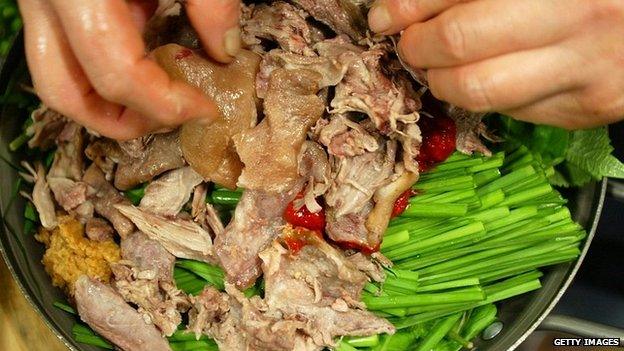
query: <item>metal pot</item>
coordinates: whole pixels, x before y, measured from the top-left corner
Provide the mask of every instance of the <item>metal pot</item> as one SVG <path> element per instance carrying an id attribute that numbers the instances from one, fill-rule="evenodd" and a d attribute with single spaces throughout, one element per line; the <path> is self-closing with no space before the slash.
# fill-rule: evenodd
<path id="1" fill-rule="evenodd" d="M 588 236 L 582 248 L 582 253 L 576 262 L 558 265 L 545 270 L 545 274 L 542 280 L 543 288 L 535 292 L 499 303 L 500 319 L 504 326 L 501 332 L 491 340 L 481 340 L 477 343 L 480 350 L 512 350 L 525 340 L 529 334 L 541 324 L 551 329 L 562 330 L 582 335 L 624 337 L 624 332 L 573 320 L 566 317 L 546 317 L 570 284 L 587 252 L 595 232 L 605 196 L 606 179 L 566 193 L 575 220 L 587 229 Z M 44 251 L 43 245 L 35 241 L 33 237 L 22 232 L 25 200 L 15 194 L 14 186 L 19 178 L 16 170 L 3 164 L 0 168 L 0 215 L 3 223 L 0 229 L 0 250 L 9 268 L 25 296 L 46 323 L 61 340 L 72 350 L 99 350 L 97 348 L 76 343 L 71 336 L 71 327 L 75 320 L 73 316 L 53 307 L 53 302 L 65 299 L 62 292 L 53 286 L 40 261 Z M 9 153 L 8 145 L 18 134 L 25 113 L 12 105 L 2 106 L 0 117 L 0 155 L 14 164 L 19 162 L 19 155 Z M 19 36 L 4 64 L 0 77 L 0 93 L 4 93 L 10 84 L 20 80 L 27 81 L 28 76 L 23 49 L 23 38 Z"/>

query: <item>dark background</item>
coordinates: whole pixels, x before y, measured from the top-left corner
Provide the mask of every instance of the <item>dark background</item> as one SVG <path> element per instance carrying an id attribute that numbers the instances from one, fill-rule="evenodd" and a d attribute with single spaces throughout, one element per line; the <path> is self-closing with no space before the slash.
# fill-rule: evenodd
<path id="1" fill-rule="evenodd" d="M 605 203 L 597 232 L 586 257 L 574 282 L 559 302 L 554 311 L 556 313 L 568 315 L 618 327 L 624 329 L 624 204 L 624 181 L 610 179 Z M 620 160 L 624 160 L 624 121 L 610 126 L 610 135 L 615 151 L 614 155 Z"/>

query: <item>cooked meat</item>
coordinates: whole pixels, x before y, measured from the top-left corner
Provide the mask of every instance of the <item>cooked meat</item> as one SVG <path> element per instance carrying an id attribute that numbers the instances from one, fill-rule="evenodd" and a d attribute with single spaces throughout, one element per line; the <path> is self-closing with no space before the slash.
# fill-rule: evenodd
<path id="1" fill-rule="evenodd" d="M 114 236 L 114 229 L 105 219 L 94 217 L 87 220 L 86 225 L 85 231 L 87 236 L 90 240 L 101 242 L 103 241 L 112 240 Z"/>
<path id="2" fill-rule="evenodd" d="M 359 252 L 345 258 L 360 271 L 364 273 L 373 280 L 377 282 L 384 282 L 386 274 L 381 264 L 375 260 Z"/>
<path id="3" fill-rule="evenodd" d="M 308 70 L 292 70 L 278 69 L 271 74 L 267 95 L 264 101 L 265 118 L 254 128 L 241 133 L 234 138 L 236 148 L 245 167 L 239 181 L 239 185 L 247 189 L 261 190 L 272 192 L 282 192 L 292 188 L 299 178 L 297 159 L 308 131 L 322 115 L 326 106 L 316 94 L 319 89 L 318 83 L 321 78 L 319 74 Z"/>
<path id="4" fill-rule="evenodd" d="M 28 171 L 28 174 L 24 173 L 20 173 L 21 176 L 28 181 L 34 184 L 31 195 L 21 193 L 32 202 L 36 209 L 42 226 L 47 229 L 54 229 L 58 224 L 58 220 L 56 214 L 55 206 L 49 186 L 46 180 L 46 171 L 44 166 L 38 162 L 36 165 L 36 170 L 26 162 L 22 162 L 22 166 Z"/>
<path id="5" fill-rule="evenodd" d="M 388 47 L 379 44 L 360 54 L 359 58 L 351 64 L 344 79 L 336 87 L 335 96 L 331 103 L 332 113 L 342 113 L 352 111 L 366 113 L 384 135 L 397 129 L 397 123 L 415 123 L 419 116 L 417 111 L 420 107 L 420 101 L 414 99 L 415 94 L 409 91 L 405 84 L 393 82 L 382 70 L 381 60 L 387 53 Z"/>
<path id="6" fill-rule="evenodd" d="M 285 68 L 291 70 L 304 69 L 316 72 L 321 75 L 318 87 L 319 89 L 338 84 L 343 78 L 348 68 L 350 63 L 357 56 L 351 52 L 335 58 L 312 56 L 305 56 L 288 52 L 280 49 L 275 49 L 264 55 L 256 81 L 256 89 L 257 95 L 261 98 L 265 98 L 269 84 L 269 80 L 273 72 L 280 68 Z"/>
<path id="7" fill-rule="evenodd" d="M 337 114 L 332 116 L 330 120 L 320 127 L 318 133 L 320 142 L 327 147 L 329 154 L 336 156 L 356 156 L 361 155 L 367 152 L 375 152 L 379 147 L 377 139 L 372 135 L 361 125 L 353 121 L 345 114 Z"/>
<path id="8" fill-rule="evenodd" d="M 89 143 L 85 150 L 85 155 L 105 173 L 105 179 L 112 182 L 113 180 L 115 165 L 120 161 L 123 156 L 123 152 L 118 143 L 112 140 L 111 139 L 96 139 Z"/>
<path id="9" fill-rule="evenodd" d="M 363 38 L 368 27 L 367 25 L 365 5 L 363 1 L 345 0 L 293 0 L 297 5 L 301 7 L 317 20 L 326 24 L 339 34 L 347 34 L 353 39 L 357 41 Z"/>
<path id="10" fill-rule="evenodd" d="M 77 124 L 69 121 L 57 137 L 57 149 L 54 155 L 54 160 L 48 173 L 47 177 L 47 181 L 57 203 L 66 211 L 77 216 L 84 224 L 93 214 L 93 205 L 87 202 L 88 194 L 88 187 L 86 183 L 81 182 L 84 164 L 83 156 L 84 138 L 83 128 Z"/>
<path id="11" fill-rule="evenodd" d="M 331 171 L 327 155 L 324 149 L 318 143 L 311 141 L 305 141 L 300 152 L 298 163 L 298 172 L 300 176 L 307 180 L 307 184 L 304 191 L 303 202 L 294 204 L 298 207 L 305 205 L 310 212 L 316 213 L 322 210 L 322 208 L 315 199 L 322 195 L 328 190 L 330 183 Z"/>
<path id="12" fill-rule="evenodd" d="M 133 223 L 119 212 L 114 206 L 118 204 L 122 204 L 131 205 L 130 201 L 120 194 L 117 189 L 105 179 L 104 173 L 93 163 L 85 172 L 83 178 L 83 182 L 94 188 L 95 192 L 89 199 L 93 204 L 96 212 L 100 215 L 108 220 L 123 239 L 135 229 Z"/>
<path id="13" fill-rule="evenodd" d="M 378 150 L 374 152 L 367 152 L 361 155 L 350 157 L 331 157 L 333 177 L 332 183 L 325 197 L 327 205 L 334 208 L 336 218 L 360 211 L 368 202 L 378 188 L 390 182 L 394 167 L 397 146 L 395 141 L 381 141 Z"/>
<path id="14" fill-rule="evenodd" d="M 53 146 L 57 137 L 61 132 L 67 122 L 67 119 L 59 113 L 43 105 L 42 105 L 31 113 L 33 124 L 27 128 L 27 134 L 32 136 L 31 137 L 27 144 L 31 148 L 38 148 L 42 150 L 47 150 Z"/>
<path id="15" fill-rule="evenodd" d="M 408 172 L 415 173 L 419 173 L 419 168 L 416 159 L 420 151 L 420 147 L 422 143 L 422 138 L 421 131 L 418 125 L 414 124 L 403 124 L 396 133 L 393 133 L 392 137 L 398 140 L 401 144 L 403 165 Z"/>
<path id="16" fill-rule="evenodd" d="M 456 144 L 456 149 L 463 153 L 470 154 L 474 152 L 478 152 L 488 156 L 492 155 L 491 154 L 490 150 L 484 145 L 481 139 L 481 135 L 489 138 L 486 127 L 482 120 L 485 115 L 484 113 L 473 113 L 451 105 L 445 104 L 445 112 L 455 121 L 457 129 Z"/>
<path id="17" fill-rule="evenodd" d="M 250 287 L 261 274 L 258 253 L 266 247 L 273 239 L 279 235 L 284 224 L 283 213 L 288 203 L 294 198 L 302 186 L 298 186 L 285 193 L 273 194 L 260 191 L 245 190 L 237 206 L 232 219 L 222 234 L 217 236 L 215 240 L 215 252 L 227 276 L 227 280 L 240 288 Z"/>
<path id="18" fill-rule="evenodd" d="M 280 1 L 276 1 L 269 5 L 265 4 L 251 5 L 244 13 L 242 21 L 242 37 L 243 43 L 253 51 L 261 54 L 264 53 L 261 39 L 275 41 L 285 51 L 308 56 L 316 56 L 316 53 L 311 49 L 312 41 L 312 37 L 310 29 L 306 20 L 307 14 L 303 11 L 290 4 Z"/>
<path id="19" fill-rule="evenodd" d="M 144 196 L 141 200 L 139 207 L 143 210 L 156 214 L 167 216 L 175 216 L 189 200 L 192 192 L 195 187 L 203 181 L 203 178 L 190 167 L 184 167 L 167 172 L 156 180 L 151 182 L 146 188 Z"/>
<path id="20" fill-rule="evenodd" d="M 56 177 L 52 177 L 48 176 L 48 183 L 56 201 L 66 212 L 71 212 L 79 206 L 87 201 L 89 193 L 88 184 L 81 182 L 76 182 L 68 178 Z"/>
<path id="21" fill-rule="evenodd" d="M 133 139 L 124 141 L 116 141 L 123 153 L 132 158 L 140 158 L 146 151 L 149 144 L 153 139 L 154 135 L 150 134 Z"/>
<path id="22" fill-rule="evenodd" d="M 214 206 L 206 202 L 207 190 L 206 184 L 201 184 L 196 186 L 193 193 L 192 208 L 192 218 L 203 227 L 207 226 L 211 229 L 215 236 L 219 236 L 224 231 L 224 227 Z"/>
<path id="23" fill-rule="evenodd" d="M 312 244 L 304 246 L 298 254 L 292 254 L 280 245 L 275 243 L 260 254 L 265 275 L 265 300 L 270 310 L 274 309 L 282 312 L 286 319 L 293 318 L 306 322 L 304 331 L 317 346 L 332 346 L 339 335 L 369 335 L 381 333 L 394 333 L 394 327 L 387 321 L 361 309 L 360 294 L 368 278 L 348 261 L 341 252 L 311 234 L 317 240 Z"/>
<path id="24" fill-rule="evenodd" d="M 231 64 L 223 65 L 211 61 L 199 52 L 195 52 L 183 47 L 171 44 L 157 49 L 151 54 L 172 78 L 182 80 L 199 88 L 215 101 L 221 112 L 221 118 L 208 125 L 197 122 L 191 122 L 182 127 L 180 137 L 184 157 L 194 169 L 206 179 L 231 188 L 235 187 L 242 165 L 231 143 L 231 137 L 255 125 L 257 117 L 257 102 L 255 95 L 254 83 L 260 60 L 259 56 L 249 51 L 242 51 Z"/>
<path id="25" fill-rule="evenodd" d="M 123 259 L 132 262 L 134 268 L 150 277 L 165 282 L 173 282 L 173 272 L 175 261 L 175 257 L 168 252 L 158 241 L 150 239 L 148 236 L 140 232 L 135 232 L 124 239 L 121 243 L 121 254 Z"/>
<path id="26" fill-rule="evenodd" d="M 230 350 L 234 351 L 243 350 L 247 350 L 246 335 L 241 331 L 242 315 L 242 305 L 234 298 L 225 293 L 221 293 L 211 286 L 206 286 L 200 294 L 194 297 L 190 297 L 192 305 L 189 315 L 189 319 L 188 330 L 194 332 L 196 336 L 206 333 L 215 339 L 219 346 L 219 350 Z M 238 291 L 235 289 L 228 289 L 234 291 Z"/>
<path id="27" fill-rule="evenodd" d="M 161 174 L 169 170 L 179 168 L 185 165 L 179 141 L 179 136 L 177 132 L 171 132 L 164 134 L 155 134 L 153 138 L 146 147 L 144 152 L 137 158 L 133 157 L 124 153 L 119 162 L 115 175 L 114 184 L 117 189 L 122 190 L 128 190 Z"/>
<path id="28" fill-rule="evenodd" d="M 261 253 L 262 267 L 265 274 L 265 300 L 257 296 L 248 299 L 238 290 L 226 284 L 227 295 L 209 287 L 192 300 L 189 329 L 197 333 L 203 332 L 215 339 L 221 349 L 234 351 L 243 350 L 275 351 L 284 350 L 320 350 L 324 347 L 334 345 L 336 337 L 342 335 L 370 335 L 380 333 L 394 333 L 394 327 L 383 319 L 361 309 L 360 293 L 368 278 L 338 251 L 320 240 L 306 246 L 297 254 L 292 254 L 276 242 Z"/>
<path id="29" fill-rule="evenodd" d="M 378 189 L 373 197 L 375 204 L 373 209 L 368 216 L 365 224 L 369 234 L 368 242 L 375 246 L 381 243 L 384 234 L 388 226 L 396 200 L 418 180 L 418 173 L 412 173 L 406 171 L 394 181 Z"/>
<path id="30" fill-rule="evenodd" d="M 173 334 L 182 320 L 181 312 L 185 312 L 190 306 L 189 301 L 185 294 L 175 287 L 172 281 L 175 258 L 165 250 L 161 244 L 148 238 L 144 233 L 136 232 L 122 241 L 122 255 L 123 261 L 112 266 L 115 277 L 114 287 L 122 295 L 125 300 L 138 306 L 138 312 L 142 314 L 145 320 L 150 321 L 156 325 L 166 337 Z"/>
<path id="31" fill-rule="evenodd" d="M 139 230 L 146 234 L 149 238 L 157 241 L 161 244 L 172 254 L 177 257 L 197 260 L 207 262 L 213 262 L 213 253 L 212 240 L 209 233 L 196 223 L 189 219 L 164 217 L 166 216 L 154 214 L 130 205 L 119 204 L 114 207 L 118 210 L 135 224 Z"/>
<path id="32" fill-rule="evenodd" d="M 123 300 L 112 288 L 86 276 L 82 276 L 77 280 L 75 288 L 75 298 L 78 312 L 82 320 L 98 333 L 109 340 L 124 351 L 171 351 L 167 340 L 163 338 L 153 324 L 145 322 L 140 314 Z"/>
<path id="33" fill-rule="evenodd" d="M 314 48 L 320 56 L 334 59 L 338 59 L 344 56 L 356 57 L 362 54 L 367 49 L 364 47 L 355 45 L 347 35 L 341 34 L 333 38 L 320 41 L 315 44 Z M 342 58 L 343 62 L 346 59 Z"/>
<path id="34" fill-rule="evenodd" d="M 368 200 L 365 204 L 359 211 L 339 216 L 336 215 L 334 210 L 330 207 L 326 212 L 326 233 L 330 239 L 338 243 L 355 247 L 375 249 L 378 242 L 373 242 L 369 241 L 369 232 L 365 224 L 367 219 L 373 208 L 372 201 Z"/>

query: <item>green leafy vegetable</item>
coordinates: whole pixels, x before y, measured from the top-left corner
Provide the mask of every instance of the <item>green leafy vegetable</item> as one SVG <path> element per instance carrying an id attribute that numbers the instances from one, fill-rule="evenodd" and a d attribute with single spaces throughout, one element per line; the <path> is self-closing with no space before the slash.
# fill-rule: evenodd
<path id="1" fill-rule="evenodd" d="M 604 177 L 624 178 L 624 164 L 612 155 L 613 149 L 610 140 L 607 127 L 601 127 L 585 130 L 569 131 L 552 126 L 536 125 L 515 120 L 507 116 L 497 115 L 491 117 L 488 121 L 491 128 L 505 140 L 504 149 L 516 149 L 517 155 L 510 155 L 509 159 L 516 159 L 517 165 L 537 159 L 545 168 L 556 167 L 548 178 L 551 184 L 564 187 L 573 186 L 581 186 L 592 180 L 599 180 Z"/>

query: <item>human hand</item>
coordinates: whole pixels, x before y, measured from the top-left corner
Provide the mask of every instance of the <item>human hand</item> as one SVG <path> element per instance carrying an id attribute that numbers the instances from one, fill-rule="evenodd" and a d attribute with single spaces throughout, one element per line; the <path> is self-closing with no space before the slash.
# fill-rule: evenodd
<path id="1" fill-rule="evenodd" d="M 156 63 L 148 59 L 141 33 L 145 24 L 157 8 L 158 0 L 19 0 L 19 6 L 24 20 L 26 53 L 35 89 L 44 104 L 102 135 L 117 139 L 131 139 L 148 133 L 180 124 L 189 119 L 204 119 L 209 122 L 218 115 L 218 108 L 198 90 L 180 82 L 172 81 Z M 186 0 L 185 4 L 188 15 L 209 55 L 221 62 L 229 62 L 240 49 L 239 0 Z"/>
<path id="2" fill-rule="evenodd" d="M 434 96 L 458 106 L 476 112 L 498 111 L 522 120 L 574 129 L 606 124 L 624 118 L 624 1 L 617 0 L 377 0 L 369 13 L 369 23 L 372 30 L 385 34 L 402 32 L 398 50 L 403 61 L 412 67 L 426 69 L 430 88 Z"/>

